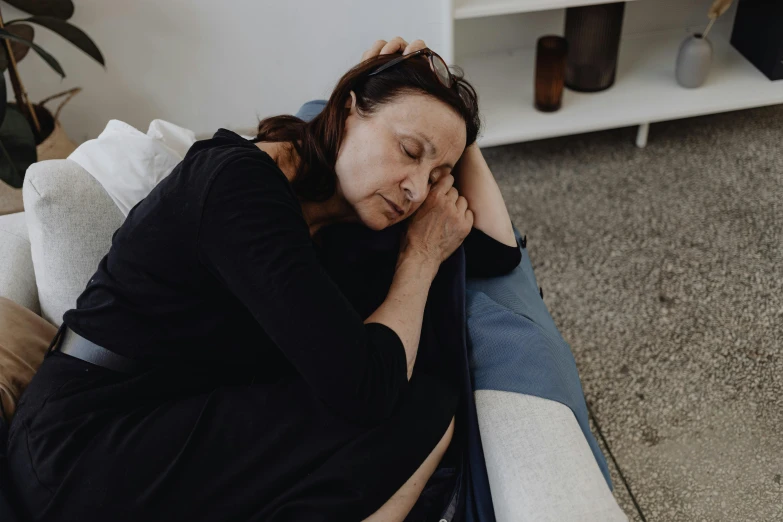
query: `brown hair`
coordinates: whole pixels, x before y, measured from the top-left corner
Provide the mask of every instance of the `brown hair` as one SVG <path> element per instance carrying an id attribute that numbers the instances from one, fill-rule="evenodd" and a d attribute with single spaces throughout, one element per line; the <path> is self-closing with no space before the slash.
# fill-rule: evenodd
<path id="1" fill-rule="evenodd" d="M 338 82 L 322 112 L 308 123 L 291 115 L 273 116 L 260 121 L 255 142 L 291 142 L 301 161 L 291 185 L 298 196 L 308 201 L 325 201 L 333 195 L 336 188 L 335 166 L 339 149 L 344 136 L 345 123 L 349 110 L 346 106 L 351 91 L 355 92 L 357 112 L 363 116 L 371 115 L 382 106 L 405 94 L 420 93 L 431 96 L 451 106 L 463 119 L 466 125 L 466 148 L 476 140 L 480 127 L 476 90 L 463 77 L 462 71 L 457 68 L 452 72 L 454 80 L 451 88 L 445 87 L 433 72 L 427 60 L 414 57 L 371 77 L 367 75 L 383 64 L 399 56 L 398 54 L 387 54 L 366 60 L 349 70 Z"/>

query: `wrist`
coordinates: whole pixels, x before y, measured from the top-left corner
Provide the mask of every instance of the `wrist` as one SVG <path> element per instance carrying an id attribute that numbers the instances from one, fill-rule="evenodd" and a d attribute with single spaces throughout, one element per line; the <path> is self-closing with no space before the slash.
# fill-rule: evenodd
<path id="1" fill-rule="evenodd" d="M 440 262 L 421 252 L 408 250 L 400 253 L 398 257 L 397 270 L 404 269 L 410 269 L 433 280 L 440 266 Z"/>

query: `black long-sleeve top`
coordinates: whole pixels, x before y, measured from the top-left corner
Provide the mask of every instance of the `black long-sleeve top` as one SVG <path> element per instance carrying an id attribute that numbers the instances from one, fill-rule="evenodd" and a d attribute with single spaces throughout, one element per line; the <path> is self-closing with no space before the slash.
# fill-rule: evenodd
<path id="1" fill-rule="evenodd" d="M 124 224 L 115 232 L 110 249 L 73 308 L 64 314 L 64 322 L 78 334 L 115 352 L 150 363 L 234 364 L 255 371 L 263 381 L 296 371 L 328 408 L 357 420 L 376 420 L 387 416 L 407 384 L 405 351 L 396 332 L 379 323 L 365 324 L 362 317 L 322 265 L 298 201 L 286 177 L 269 156 L 252 143 L 223 128 L 211 139 L 195 143 L 179 166 L 130 212 Z M 466 241 L 469 272 L 485 275 L 508 272 L 520 262 L 520 252 L 474 230 Z"/>

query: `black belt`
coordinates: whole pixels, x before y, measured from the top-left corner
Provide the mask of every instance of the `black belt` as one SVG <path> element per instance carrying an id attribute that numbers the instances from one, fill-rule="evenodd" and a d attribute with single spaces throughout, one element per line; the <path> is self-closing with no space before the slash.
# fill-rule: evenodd
<path id="1" fill-rule="evenodd" d="M 58 331 L 50 346 L 48 351 L 57 351 L 107 369 L 118 372 L 129 374 L 141 373 L 144 367 L 139 362 L 106 349 L 82 337 L 63 324 Z"/>

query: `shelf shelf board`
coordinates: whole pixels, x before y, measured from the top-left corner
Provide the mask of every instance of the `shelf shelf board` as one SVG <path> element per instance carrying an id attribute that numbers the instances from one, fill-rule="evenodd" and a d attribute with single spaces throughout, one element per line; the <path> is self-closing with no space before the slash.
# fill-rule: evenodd
<path id="1" fill-rule="evenodd" d="M 457 57 L 457 63 L 463 66 L 467 78 L 479 92 L 479 105 L 485 126 L 479 142 L 480 146 L 492 146 L 571 134 L 650 123 L 719 112 L 783 103 L 783 81 L 771 81 L 734 49 L 725 36 L 713 32 L 710 38 L 714 47 L 714 58 L 709 78 L 701 88 L 687 90 L 676 83 L 674 68 L 679 45 L 688 34 L 683 31 L 636 36 L 622 41 L 616 82 L 609 90 L 588 94 L 564 90 L 562 109 L 553 113 L 542 113 L 533 108 L 535 51 L 528 49 Z"/>
<path id="2" fill-rule="evenodd" d="M 482 17 L 518 13 L 558 9 L 576 6 L 608 3 L 612 0 L 456 0 L 454 15 L 455 19 L 466 19 Z"/>

